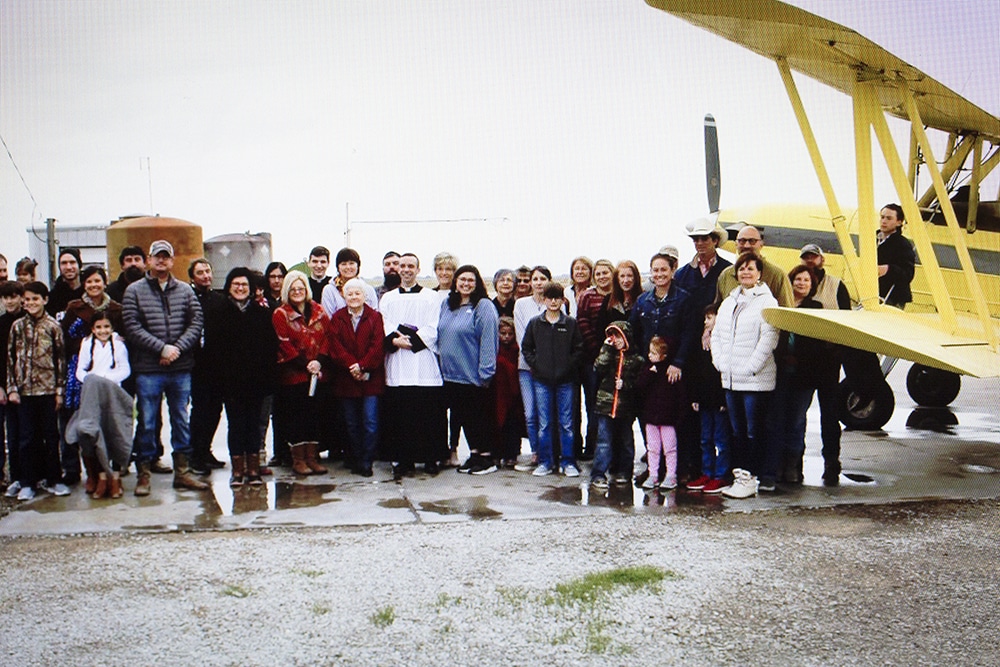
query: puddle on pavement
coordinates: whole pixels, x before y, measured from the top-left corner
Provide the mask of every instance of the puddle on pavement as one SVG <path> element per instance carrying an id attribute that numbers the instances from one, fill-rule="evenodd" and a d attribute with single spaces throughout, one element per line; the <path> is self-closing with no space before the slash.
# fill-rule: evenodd
<path id="1" fill-rule="evenodd" d="M 306 484 L 294 482 L 270 481 L 260 486 L 251 486 L 247 485 L 234 489 L 228 486 L 228 479 L 213 484 L 211 495 L 204 498 L 202 502 L 202 512 L 198 517 L 214 517 L 266 512 L 266 511 L 315 507 L 334 502 L 339 502 L 341 498 L 331 498 L 326 496 L 337 489 L 337 484 Z"/>
<path id="2" fill-rule="evenodd" d="M 392 509 L 409 508 L 410 504 L 406 499 L 400 498 L 392 498 L 390 499 L 378 501 L 377 505 L 380 507 Z"/>
<path id="3" fill-rule="evenodd" d="M 539 496 L 540 500 L 575 506 L 609 507 L 625 513 L 638 508 L 648 511 L 671 511 L 681 507 L 721 507 L 721 500 L 716 496 L 687 492 L 683 490 L 663 491 L 658 489 L 644 490 L 633 485 L 610 485 L 608 489 L 600 490 L 587 483 L 574 486 L 553 486 Z"/>
<path id="4" fill-rule="evenodd" d="M 906 421 L 906 427 L 910 429 L 929 431 L 935 433 L 952 435 L 956 434 L 955 428 L 959 423 L 958 417 L 950 410 L 946 408 L 918 407 L 911 412 Z"/>
<path id="5" fill-rule="evenodd" d="M 488 505 L 488 498 L 482 495 L 469 497 L 464 497 L 434 501 L 420 502 L 420 511 L 426 511 L 442 515 L 453 515 L 464 514 L 474 519 L 488 519 L 501 517 L 502 513 L 492 509 Z"/>
<path id="6" fill-rule="evenodd" d="M 958 467 L 965 472 L 980 474 L 992 474 L 998 472 L 995 468 L 986 465 L 970 464 L 962 464 Z"/>

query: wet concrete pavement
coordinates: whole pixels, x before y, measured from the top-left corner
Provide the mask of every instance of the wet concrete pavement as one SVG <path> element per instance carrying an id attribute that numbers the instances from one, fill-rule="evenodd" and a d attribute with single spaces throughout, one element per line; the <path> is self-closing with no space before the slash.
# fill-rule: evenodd
<path id="1" fill-rule="evenodd" d="M 153 493 L 144 499 L 133 496 L 134 474 L 124 479 L 126 494 L 121 500 L 91 500 L 77 487 L 70 496 L 59 498 L 42 492 L 0 520 L 0 536 L 73 534 L 101 532 L 156 532 L 310 526 L 356 526 L 389 524 L 558 518 L 623 514 L 670 515 L 675 513 L 742 512 L 784 508 L 882 504 L 933 499 L 1000 498 L 1000 425 L 998 419 L 1000 381 L 963 378 L 963 391 L 950 410 L 916 409 L 901 387 L 906 369 L 901 363 L 891 379 L 898 393 L 895 417 L 879 432 L 845 432 L 842 441 L 843 474 L 839 488 L 822 487 L 818 408 L 814 404 L 809 413 L 804 485 L 782 487 L 751 499 L 735 500 L 682 490 L 663 492 L 614 485 L 603 493 L 589 487 L 589 466 L 584 465 L 581 478 L 537 477 L 507 469 L 484 477 L 458 474 L 448 468 L 433 477 L 420 472 L 394 483 L 387 464 L 376 464 L 374 478 L 360 478 L 332 463 L 330 474 L 298 479 L 282 468 L 263 486 L 230 490 L 228 468 L 213 472 L 210 492 L 174 491 L 170 475 L 153 475 Z M 224 420 L 213 447 L 217 457 L 226 460 Z"/>

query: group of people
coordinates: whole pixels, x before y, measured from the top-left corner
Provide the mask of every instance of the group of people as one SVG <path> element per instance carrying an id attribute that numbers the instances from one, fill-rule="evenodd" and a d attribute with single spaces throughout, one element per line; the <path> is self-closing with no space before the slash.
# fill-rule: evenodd
<path id="1" fill-rule="evenodd" d="M 650 257 L 647 290 L 636 263 L 574 258 L 567 287 L 555 282 L 546 266 L 501 269 L 492 276 L 493 297 L 478 268 L 443 252 L 434 258 L 435 288 L 419 285 L 420 259 L 412 253 L 385 253 L 382 286 L 374 287 L 358 277 L 362 258 L 351 248 L 340 249 L 331 265 L 329 249 L 313 247 L 304 272 L 273 262 L 261 273 L 242 266 L 229 271 L 221 291 L 212 290 L 212 266 L 204 257 L 190 262 L 187 284 L 173 277 L 174 250 L 166 239 L 121 251 L 121 275 L 111 285 L 102 266 L 81 267 L 79 252 L 64 248 L 59 255 L 60 276 L 51 288 L 36 280 L 7 280 L 7 260 L 0 255 L 2 398 L 10 480 L 6 495 L 28 501 L 39 487 L 63 496 L 86 475 L 86 492 L 96 498 L 122 496 L 121 476 L 136 466 L 135 496 L 149 495 L 151 474 L 172 472 L 175 488 L 207 489 L 203 476 L 223 464 L 210 451 L 223 408 L 227 414 L 231 486 L 260 485 L 272 466 L 289 466 L 297 476 L 326 473 L 321 451 L 362 477 L 371 477 L 375 460 L 388 461 L 397 480 L 420 467 L 431 476 L 447 465 L 468 474 L 485 475 L 506 467 L 539 475 L 581 476 L 581 461 L 590 461 L 590 482 L 596 489 L 633 482 L 636 453 L 633 425 L 638 419 L 648 465 L 634 480 L 648 490 L 677 488 L 741 498 L 802 481 L 806 413 L 815 392 L 819 396 L 825 484 L 837 485 L 840 475 L 840 429 L 836 401 L 841 352 L 831 344 L 777 331 L 762 316 L 767 307 L 851 308 L 846 286 L 824 270 L 824 251 L 813 242 L 801 248 L 801 263 L 788 274 L 764 258 L 762 230 L 746 224 L 737 232 L 738 257 L 733 265 L 717 252 L 725 232 L 704 218 L 686 227 L 696 254 L 682 265 L 678 249 L 666 245 Z M 893 204 L 881 210 L 879 285 L 890 304 L 906 303 L 914 267 L 912 246 L 899 235 L 903 211 Z M 163 400 L 168 408 L 173 466 L 164 464 L 160 436 Z M 462 463 L 456 455 L 462 430 L 471 455 Z M 273 432 L 273 457 L 267 461 L 263 448 L 269 424 Z M 522 439 L 527 438 L 532 456 L 521 456 Z M 133 399 L 138 421 L 132 434 Z"/>

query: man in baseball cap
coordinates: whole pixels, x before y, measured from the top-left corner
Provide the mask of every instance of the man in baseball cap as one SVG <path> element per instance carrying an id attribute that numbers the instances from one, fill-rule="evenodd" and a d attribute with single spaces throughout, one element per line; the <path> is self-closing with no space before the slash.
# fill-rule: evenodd
<path id="1" fill-rule="evenodd" d="M 151 257 L 159 254 L 164 253 L 169 257 L 174 257 L 174 250 L 171 244 L 166 240 L 161 239 L 153 242 L 150 247 L 149 254 Z"/>
<path id="2" fill-rule="evenodd" d="M 802 247 L 800 254 L 800 258 L 804 259 L 808 255 L 815 255 L 819 257 L 824 257 L 824 253 L 822 249 L 818 244 L 812 243 L 808 243 Z"/>

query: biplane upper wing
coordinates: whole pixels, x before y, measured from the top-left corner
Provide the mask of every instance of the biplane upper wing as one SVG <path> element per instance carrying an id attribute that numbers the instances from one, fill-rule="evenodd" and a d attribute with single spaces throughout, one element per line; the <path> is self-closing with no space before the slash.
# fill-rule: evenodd
<path id="1" fill-rule="evenodd" d="M 909 121 L 896 81 L 897 77 L 905 79 L 914 95 L 923 124 L 947 132 L 974 132 L 995 143 L 1000 142 L 1000 120 L 853 30 L 798 8 L 776 0 L 754 0 L 750 2 L 707 2 L 703 0 L 645 0 L 649 5 L 669 13 L 771 59 L 784 58 L 791 68 L 850 95 L 857 80 L 884 82 L 876 87 L 880 103 L 885 112 Z"/>
<path id="2" fill-rule="evenodd" d="M 931 367 L 975 377 L 1000 377 L 1000 357 L 983 338 L 950 335 L 931 325 L 930 315 L 927 323 L 920 322 L 921 317 L 888 307 L 873 311 L 855 311 L 788 308 L 766 308 L 763 315 L 771 325 L 783 330 L 844 345 L 850 347 L 908 360 Z"/>

